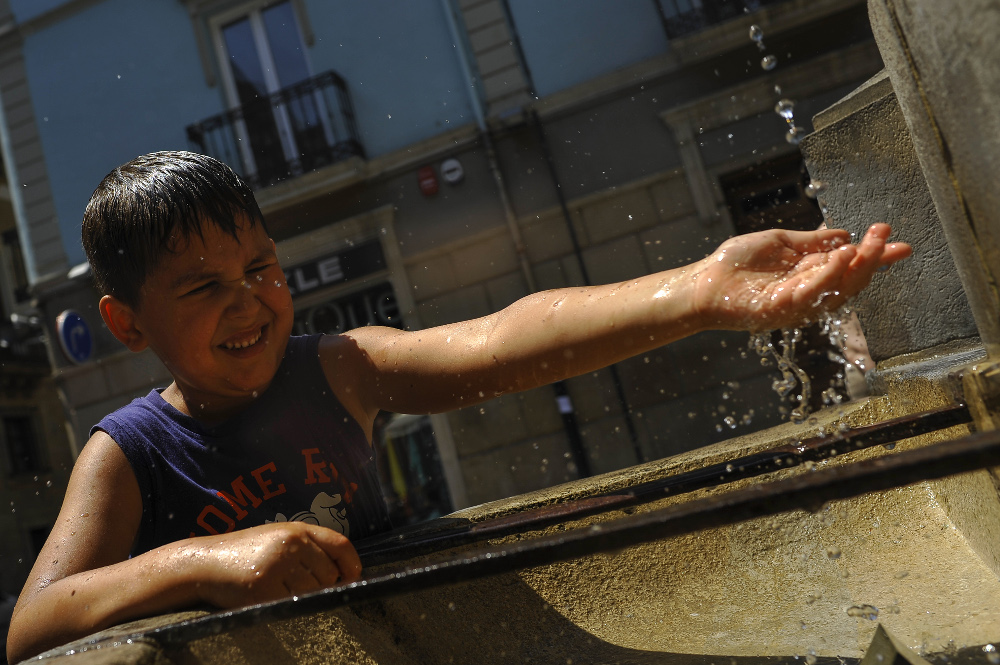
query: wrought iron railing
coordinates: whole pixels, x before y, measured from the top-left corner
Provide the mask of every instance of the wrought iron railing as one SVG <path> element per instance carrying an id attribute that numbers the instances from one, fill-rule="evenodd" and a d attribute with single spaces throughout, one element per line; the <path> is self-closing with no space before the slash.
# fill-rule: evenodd
<path id="1" fill-rule="evenodd" d="M 672 39 L 690 34 L 711 26 L 751 13 L 766 6 L 789 1 L 787 0 L 653 0 L 660 14 L 667 36 Z"/>
<path id="2" fill-rule="evenodd" d="M 195 150 L 217 158 L 233 167 L 255 188 L 264 187 L 343 160 L 353 156 L 364 157 L 364 151 L 358 136 L 354 112 L 345 82 L 335 71 L 328 71 L 319 75 L 255 100 L 187 127 L 187 137 Z"/>

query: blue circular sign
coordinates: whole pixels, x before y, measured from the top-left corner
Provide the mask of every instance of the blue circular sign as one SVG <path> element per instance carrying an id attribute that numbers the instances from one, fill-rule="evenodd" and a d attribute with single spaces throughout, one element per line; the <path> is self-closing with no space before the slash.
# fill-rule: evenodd
<path id="1" fill-rule="evenodd" d="M 72 310 L 65 310 L 57 316 L 56 321 L 57 334 L 62 349 L 69 360 L 76 364 L 82 364 L 90 359 L 93 348 L 93 341 L 91 332 L 85 320 L 76 312 Z"/>

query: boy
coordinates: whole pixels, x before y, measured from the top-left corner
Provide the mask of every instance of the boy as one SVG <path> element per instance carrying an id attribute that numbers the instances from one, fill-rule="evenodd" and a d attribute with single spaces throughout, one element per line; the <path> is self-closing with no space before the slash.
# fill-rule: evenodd
<path id="1" fill-rule="evenodd" d="M 705 329 L 777 329 L 839 305 L 866 285 L 874 271 L 909 255 L 907 244 L 886 244 L 889 227 L 876 224 L 857 247 L 849 244 L 846 231 L 802 233 L 771 231 L 730 239 L 710 256 L 687 267 L 607 286 L 564 289 L 530 295 L 501 311 L 479 319 L 414 332 L 369 327 L 334 336 L 290 338 L 294 307 L 252 191 L 227 167 L 214 159 L 189 153 L 167 152 L 142 156 L 111 172 L 96 190 L 84 216 L 83 239 L 101 297 L 100 310 L 108 329 L 133 352 L 150 347 L 171 373 L 173 382 L 107 417 L 95 427 L 73 470 L 61 513 L 19 599 L 11 625 L 7 654 L 13 662 L 122 621 L 203 603 L 232 608 L 359 580 L 362 567 L 350 541 L 389 528 L 376 482 L 370 444 L 374 419 L 380 410 L 408 413 L 440 412 L 591 371 Z M 315 523 L 285 521 L 284 516 L 308 509 Z"/>

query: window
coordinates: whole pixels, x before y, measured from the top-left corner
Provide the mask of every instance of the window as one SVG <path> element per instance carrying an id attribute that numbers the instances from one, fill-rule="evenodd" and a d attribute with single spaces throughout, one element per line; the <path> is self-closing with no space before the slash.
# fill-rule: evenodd
<path id="1" fill-rule="evenodd" d="M 218 17 L 213 23 L 216 36 L 216 46 L 222 66 L 222 78 L 229 103 L 240 110 L 240 118 L 235 127 L 241 149 L 241 157 L 250 180 L 264 185 L 313 169 L 323 164 L 327 146 L 335 144 L 323 94 L 310 84 L 311 72 L 306 56 L 303 39 L 292 1 L 285 1 L 263 6 L 238 16 L 226 15 Z"/>
<path id="2" fill-rule="evenodd" d="M 29 414 L 8 414 L 1 417 L 0 431 L 6 451 L 9 475 L 13 476 L 44 471 L 47 467 L 38 441 L 34 417 Z"/>
<path id="3" fill-rule="evenodd" d="M 767 5 L 776 4 L 786 0 L 654 0 L 669 38 L 678 38 L 716 24 L 731 20 L 756 11 Z"/>

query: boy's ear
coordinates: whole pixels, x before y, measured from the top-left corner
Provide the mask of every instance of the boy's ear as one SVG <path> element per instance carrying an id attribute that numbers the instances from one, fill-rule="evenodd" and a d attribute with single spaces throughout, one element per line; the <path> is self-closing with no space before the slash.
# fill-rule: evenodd
<path id="1" fill-rule="evenodd" d="M 101 298 L 99 305 L 100 312 L 107 327 L 117 339 L 133 352 L 141 351 L 146 348 L 147 342 L 136 324 L 137 322 L 134 310 L 113 296 L 106 295 Z"/>

